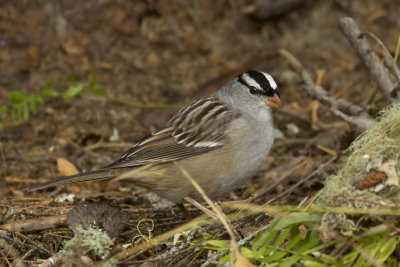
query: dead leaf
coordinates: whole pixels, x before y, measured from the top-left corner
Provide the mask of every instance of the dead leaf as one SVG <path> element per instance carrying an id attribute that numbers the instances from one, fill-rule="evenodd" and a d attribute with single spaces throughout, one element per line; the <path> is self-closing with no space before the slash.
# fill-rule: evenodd
<path id="1" fill-rule="evenodd" d="M 74 33 L 67 37 L 65 41 L 62 43 L 62 47 L 67 54 L 70 55 L 80 56 L 84 54 L 85 53 L 89 43 L 89 41 L 88 37 L 87 37 L 82 34 Z"/>
<path id="2" fill-rule="evenodd" d="M 253 266 L 255 267 L 255 265 L 251 264 L 249 260 L 246 258 L 240 255 L 236 261 L 234 265 L 234 267 L 253 267 Z"/>
<path id="3" fill-rule="evenodd" d="M 57 166 L 59 171 L 62 175 L 67 176 L 78 174 L 79 172 L 75 166 L 70 162 L 67 160 L 63 158 L 57 158 Z"/>

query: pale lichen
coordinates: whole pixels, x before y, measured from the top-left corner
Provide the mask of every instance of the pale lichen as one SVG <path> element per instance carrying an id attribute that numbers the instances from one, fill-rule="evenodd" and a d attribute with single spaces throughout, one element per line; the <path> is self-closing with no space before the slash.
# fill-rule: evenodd
<path id="1" fill-rule="evenodd" d="M 324 188 L 315 203 L 320 206 L 325 206 L 364 209 L 377 209 L 398 207 L 400 204 L 400 191 L 399 182 L 393 181 L 393 168 L 397 176 L 394 177 L 399 177 L 400 162 L 400 104 L 398 103 L 387 107 L 378 114 L 377 121 L 373 126 L 358 137 L 350 146 L 351 154 L 348 158 L 343 168 L 334 175 L 327 178 Z M 356 183 L 368 176 L 369 172 L 375 170 L 383 170 L 379 167 L 389 162 L 394 166 L 391 170 L 391 179 L 390 183 L 382 182 L 381 187 L 387 190 L 375 190 L 375 186 L 362 190 L 356 188 Z M 343 231 L 355 229 L 344 229 L 345 225 L 337 226 L 334 227 Z M 330 225 L 325 225 L 327 229 L 331 229 Z M 324 228 L 323 222 L 322 227 Z"/>

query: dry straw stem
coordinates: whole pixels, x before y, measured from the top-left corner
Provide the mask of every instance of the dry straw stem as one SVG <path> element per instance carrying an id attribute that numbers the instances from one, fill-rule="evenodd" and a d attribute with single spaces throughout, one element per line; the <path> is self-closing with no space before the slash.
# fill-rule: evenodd
<path id="1" fill-rule="evenodd" d="M 332 96 L 324 89 L 320 86 L 315 85 L 312 78 L 310 73 L 305 69 L 298 59 L 286 50 L 282 49 L 279 52 L 282 57 L 286 59 L 290 66 L 295 70 L 305 83 L 304 87 L 309 95 L 314 98 L 318 100 L 324 104 L 329 106 L 332 113 L 337 116 L 349 123 L 356 126 L 361 130 L 365 130 L 369 128 L 374 124 L 374 120 L 370 117 L 364 109 L 354 104 L 343 99 L 337 99 Z"/>
<path id="2" fill-rule="evenodd" d="M 383 64 L 371 47 L 367 39 L 363 35 L 355 21 L 349 17 L 344 17 L 339 20 L 339 25 L 341 30 L 345 36 L 349 41 L 351 45 L 356 51 L 376 82 L 380 90 L 385 97 L 388 103 L 398 102 L 399 98 L 391 94 L 396 87 L 394 83 L 389 79 L 388 71 Z M 395 75 L 399 72 L 395 66 Z"/>
<path id="3" fill-rule="evenodd" d="M 233 247 L 237 259 L 239 260 L 243 258 L 239 250 L 238 244 L 236 243 L 235 236 L 229 224 L 220 208 L 216 206 L 201 187 L 191 176 L 184 168 L 179 165 L 179 164 L 175 163 L 188 180 L 189 180 L 196 189 L 202 196 L 205 201 L 209 204 L 212 209 L 217 215 L 219 219 L 227 231 L 231 238 L 231 247 Z M 230 262 L 233 262 L 232 258 Z"/>
<path id="4" fill-rule="evenodd" d="M 277 215 L 282 216 L 282 212 L 299 212 L 322 213 L 327 213 L 325 212 L 334 213 L 354 215 L 381 215 L 396 216 L 400 216 L 400 209 L 391 209 L 390 207 L 378 209 L 368 209 L 333 207 L 313 207 L 283 206 L 265 206 L 250 204 L 236 203 L 232 203 L 228 206 L 231 208 L 241 209 L 251 211 L 251 213 L 265 213 Z M 289 214 L 284 216 L 291 216 Z"/>

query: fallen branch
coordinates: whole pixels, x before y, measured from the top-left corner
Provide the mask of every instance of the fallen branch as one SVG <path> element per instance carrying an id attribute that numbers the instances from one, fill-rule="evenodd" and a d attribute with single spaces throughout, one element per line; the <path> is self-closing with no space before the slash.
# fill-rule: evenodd
<path id="1" fill-rule="evenodd" d="M 281 48 L 280 52 L 281 56 L 285 58 L 291 67 L 295 70 L 305 83 L 304 87 L 310 96 L 329 106 L 332 113 L 341 118 L 347 122 L 358 127 L 359 129 L 364 130 L 370 128 L 375 122 L 368 114 L 364 109 L 354 104 L 343 99 L 337 99 L 332 96 L 325 90 L 321 87 L 314 84 L 310 74 L 303 66 L 298 59 L 294 57 L 291 53 Z"/>
<path id="2" fill-rule="evenodd" d="M 14 232 L 24 231 L 25 232 L 32 232 L 50 229 L 57 227 L 66 226 L 67 224 L 67 215 L 63 214 L 63 215 L 50 216 L 46 217 L 41 217 L 20 221 L 16 221 L 7 223 L 0 225 L 0 229 L 7 230 Z"/>
<path id="3" fill-rule="evenodd" d="M 344 17 L 339 20 L 339 25 L 341 30 L 346 37 L 349 41 L 351 45 L 358 54 L 360 58 L 366 66 L 371 74 L 373 78 L 376 82 L 380 90 L 385 97 L 388 103 L 391 103 L 400 101 L 399 97 L 395 95 L 397 94 L 392 95 L 392 91 L 396 88 L 396 86 L 389 77 L 387 68 L 383 65 L 381 61 L 377 55 L 373 50 L 356 23 L 352 18 L 348 17 Z M 396 65 L 394 72 L 396 76 L 399 72 Z"/>

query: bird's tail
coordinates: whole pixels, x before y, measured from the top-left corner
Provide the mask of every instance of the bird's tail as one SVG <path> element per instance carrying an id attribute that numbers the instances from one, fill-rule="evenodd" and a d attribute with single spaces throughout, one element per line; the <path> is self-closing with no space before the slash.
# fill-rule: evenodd
<path id="1" fill-rule="evenodd" d="M 115 170 L 109 169 L 100 169 L 102 170 L 91 171 L 78 174 L 70 176 L 65 176 L 56 178 L 46 182 L 37 184 L 32 186 L 25 189 L 23 190 L 28 191 L 33 191 L 49 187 L 53 187 L 54 186 L 67 184 L 81 182 L 93 181 L 98 180 L 105 180 L 114 178 L 118 176 L 118 174 Z"/>

